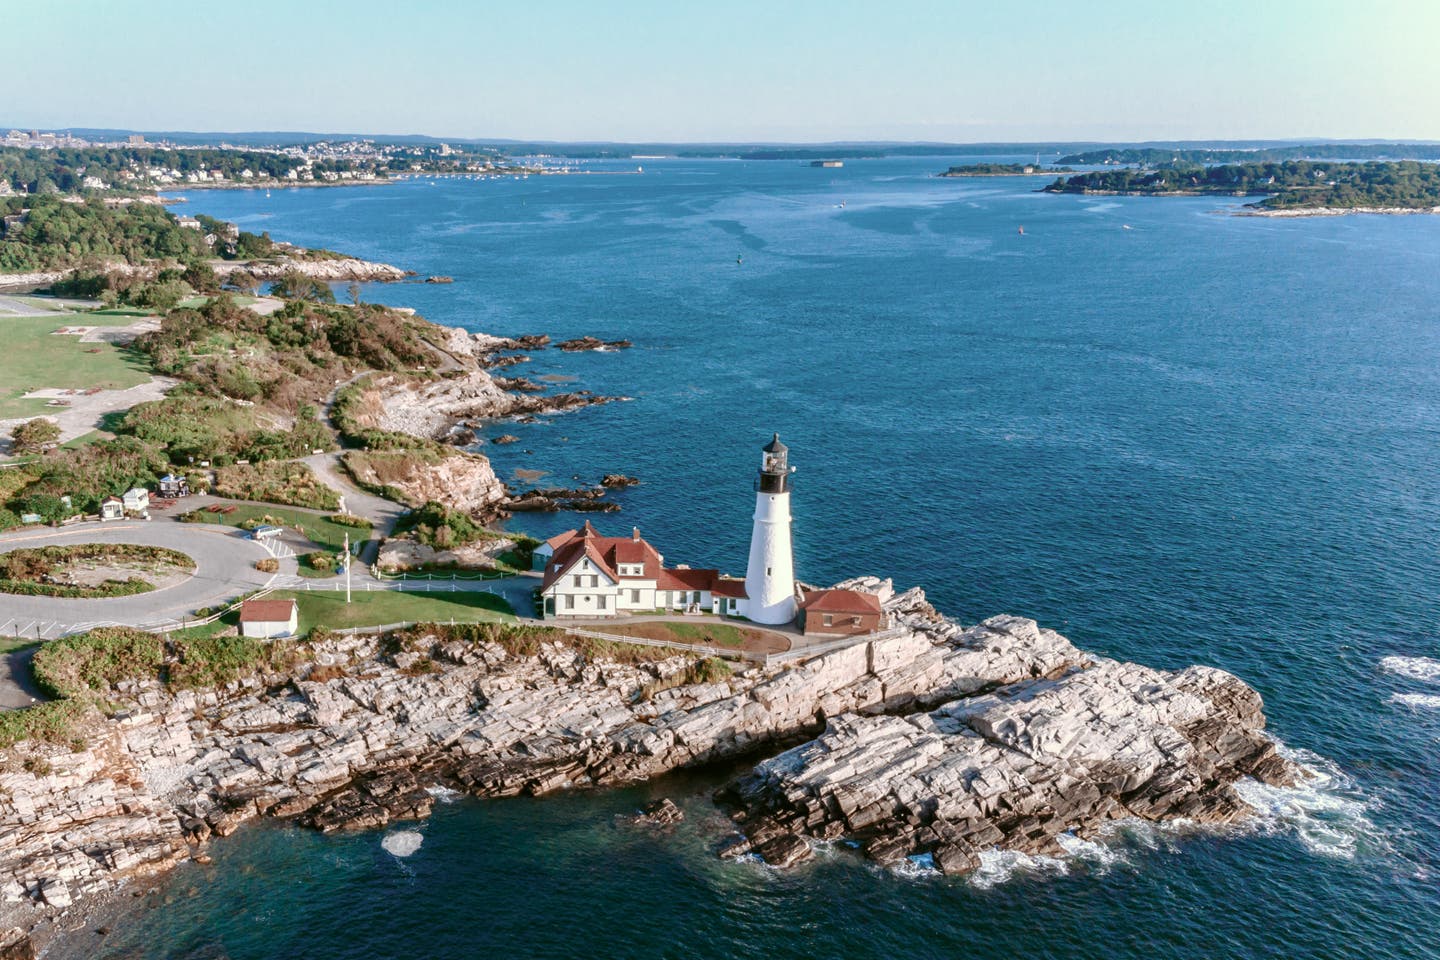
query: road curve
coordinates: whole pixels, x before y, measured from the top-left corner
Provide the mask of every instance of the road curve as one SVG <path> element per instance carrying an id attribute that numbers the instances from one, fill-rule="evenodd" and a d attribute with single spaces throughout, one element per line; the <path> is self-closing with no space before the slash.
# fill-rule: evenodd
<path id="1" fill-rule="evenodd" d="M 189 555 L 196 563 L 195 575 L 180 583 L 144 594 L 117 598 L 83 599 L 24 596 L 0 593 L 0 636 L 33 635 L 52 637 L 77 627 L 112 622 L 133 625 L 156 625 L 189 616 L 196 609 L 215 605 L 264 586 L 271 576 L 255 569 L 254 562 L 269 555 L 261 545 L 246 538 L 235 528 L 205 524 L 186 524 L 158 518 L 152 521 L 92 522 L 59 529 L 28 529 L 0 535 L 0 554 L 21 548 L 88 543 L 129 543 L 167 547 Z"/>

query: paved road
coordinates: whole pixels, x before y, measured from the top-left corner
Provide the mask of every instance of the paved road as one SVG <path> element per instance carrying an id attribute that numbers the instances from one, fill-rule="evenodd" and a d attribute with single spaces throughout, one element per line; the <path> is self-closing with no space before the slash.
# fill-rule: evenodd
<path id="1" fill-rule="evenodd" d="M 195 575 L 181 583 L 145 594 L 105 599 L 74 599 L 0 594 L 0 635 L 50 638 L 80 627 L 112 622 L 133 625 L 153 625 L 189 616 L 195 609 L 215 605 L 265 585 L 271 576 L 255 569 L 254 562 L 269 555 L 262 546 L 245 538 L 233 528 L 158 519 L 150 521 L 98 522 L 79 524 L 61 529 L 26 530 L 0 536 L 0 553 L 22 548 L 95 542 L 147 544 L 179 550 L 193 558 L 197 565 Z"/>
<path id="2" fill-rule="evenodd" d="M 0 295 L 0 316 L 54 316 L 63 312 L 60 308 L 52 309 L 43 309 L 14 296 Z"/>

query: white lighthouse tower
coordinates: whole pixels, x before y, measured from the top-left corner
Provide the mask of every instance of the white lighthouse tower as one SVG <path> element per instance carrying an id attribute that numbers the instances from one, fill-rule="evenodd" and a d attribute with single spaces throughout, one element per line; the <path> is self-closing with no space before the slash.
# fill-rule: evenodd
<path id="1" fill-rule="evenodd" d="M 781 443 L 777 433 L 769 444 L 764 447 L 757 485 L 756 506 L 745 586 L 747 597 L 745 615 L 754 622 L 773 625 L 790 623 L 796 615 L 790 504 L 790 474 L 794 471 L 788 464 L 788 448 Z"/>

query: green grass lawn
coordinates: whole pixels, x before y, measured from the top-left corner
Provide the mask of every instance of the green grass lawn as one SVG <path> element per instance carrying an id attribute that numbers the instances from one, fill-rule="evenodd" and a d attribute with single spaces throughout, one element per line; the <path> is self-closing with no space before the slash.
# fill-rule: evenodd
<path id="1" fill-rule="evenodd" d="M 299 628 L 303 634 L 318 626 L 332 629 L 379 625 L 409 621 L 449 623 L 493 621 L 514 622 L 513 610 L 502 597 L 480 592 L 413 593 L 390 590 L 352 593 L 352 602 L 346 605 L 344 591 L 327 590 L 321 591 L 276 591 L 266 599 L 296 599 L 299 606 Z"/>
<path id="2" fill-rule="evenodd" d="M 149 359 L 134 351 L 106 343 L 81 343 L 78 337 L 53 335 L 54 330 L 74 324 L 74 318 L 56 317 L 0 317 L 0 419 L 43 414 L 56 411 L 41 400 L 21 400 L 23 393 L 42 388 L 79 389 L 94 387 L 122 389 L 138 385 L 150 379 Z"/>
<path id="3" fill-rule="evenodd" d="M 780 633 L 733 625 L 707 618 L 700 622 L 654 621 L 630 622 L 620 621 L 616 625 L 599 628 L 605 632 L 682 643 L 741 649 L 756 652 L 782 652 L 789 649 L 789 639 Z"/>
<path id="4" fill-rule="evenodd" d="M 204 306 L 210 301 L 211 297 L 204 295 L 196 295 L 182 300 L 177 303 L 177 308 L 192 309 L 198 309 Z M 259 301 L 257 298 L 245 295 L 230 294 L 238 306 L 249 306 Z"/>
<path id="5" fill-rule="evenodd" d="M 73 449 L 89 445 L 98 441 L 109 438 L 114 435 L 107 432 L 97 430 L 93 430 L 67 441 L 60 446 L 64 449 Z"/>
<path id="6" fill-rule="evenodd" d="M 339 552 L 343 547 L 345 534 L 349 534 L 352 547 L 370 538 L 373 532 L 330 522 L 324 515 L 311 513 L 292 508 L 269 506 L 261 504 L 237 503 L 235 511 L 229 514 L 210 513 L 202 510 L 195 516 L 202 522 L 236 526 L 240 526 L 247 520 L 258 520 L 266 516 L 272 517 L 282 525 L 296 529 L 317 545 L 332 552 Z"/>
<path id="7" fill-rule="evenodd" d="M 90 317 L 109 317 L 142 318 L 156 315 L 156 311 L 147 308 L 135 307 L 111 307 L 87 312 Z"/>

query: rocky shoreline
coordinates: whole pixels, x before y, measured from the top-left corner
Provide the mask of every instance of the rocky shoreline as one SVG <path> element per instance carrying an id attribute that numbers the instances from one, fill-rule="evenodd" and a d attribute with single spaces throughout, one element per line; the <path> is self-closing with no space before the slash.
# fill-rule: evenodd
<path id="1" fill-rule="evenodd" d="M 762 761 L 721 797 L 735 811 L 739 834 L 715 840 L 723 855 L 756 855 L 779 867 L 805 860 L 813 842 L 847 838 L 880 864 L 925 853 L 947 874 L 971 869 L 983 848 L 1050 851 L 1063 833 L 1087 836 L 1118 817 L 1229 823 L 1249 813 L 1233 786 L 1243 776 L 1286 785 L 1301 776 L 1266 735 L 1259 695 L 1232 675 L 1202 666 L 1171 673 L 1087 655 L 1054 632 L 1017 617 L 996 617 L 968 629 L 938 615 L 918 589 L 895 595 L 887 582 L 866 578 L 847 585 L 877 592 L 897 629 L 806 660 L 723 670 L 681 652 L 613 647 L 545 633 L 439 627 L 386 636 L 326 636 L 303 648 L 302 663 L 284 673 L 252 676 L 215 690 L 170 689 L 157 680 L 127 681 L 104 693 L 114 712 L 91 717 L 82 746 L 25 742 L 5 752 L 0 787 L 0 928 L 18 924 L 41 938 L 85 910 L 86 899 L 204 854 L 208 844 L 259 816 L 289 817 L 321 831 L 368 829 L 429 814 L 435 784 L 485 798 L 636 783 L 672 770 L 756 754 L 804 739 L 801 744 Z"/>
<path id="2" fill-rule="evenodd" d="M 328 282 L 354 281 L 369 282 L 397 282 L 414 274 L 392 265 L 346 257 L 325 259 L 308 259 L 289 257 L 281 257 L 269 260 L 231 261 L 217 259 L 209 261 L 217 276 L 222 279 L 242 270 L 260 281 L 276 280 L 289 272 L 298 272 L 306 276 Z M 18 274 L 0 274 L 0 290 L 41 288 L 56 283 L 75 273 L 78 268 L 68 268 L 63 270 L 34 272 Z M 159 267 L 117 263 L 108 265 L 105 269 L 116 274 L 153 276 Z"/>
<path id="3" fill-rule="evenodd" d="M 1338 216 L 1366 214 L 1389 215 L 1427 215 L 1440 214 L 1440 207 L 1415 208 L 1405 207 L 1354 207 L 1348 208 L 1326 207 L 1269 209 L 1253 205 L 1246 205 L 1245 209 L 1238 211 L 1233 215 L 1242 216 L 1289 218 Z"/>
<path id="4" fill-rule="evenodd" d="M 392 265 L 346 257 L 323 259 L 309 259 L 289 257 L 279 257 L 271 260 L 241 261 L 210 261 L 218 277 L 224 278 L 235 272 L 244 271 L 260 281 L 276 280 L 288 273 L 297 272 L 305 276 L 328 282 L 350 281 L 367 282 L 398 282 L 415 274 Z"/>

